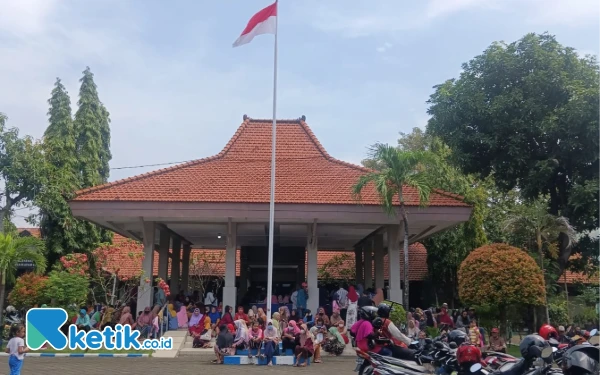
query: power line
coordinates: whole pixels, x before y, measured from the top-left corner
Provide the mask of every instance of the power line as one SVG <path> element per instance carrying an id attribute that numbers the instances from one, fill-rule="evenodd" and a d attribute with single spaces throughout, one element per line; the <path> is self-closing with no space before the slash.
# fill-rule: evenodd
<path id="1" fill-rule="evenodd" d="M 177 164 L 181 164 L 189 162 L 194 160 L 189 160 L 185 161 L 183 161 L 171 162 L 154 164 L 140 165 L 132 166 L 114 167 L 110 169 L 112 170 L 131 169 L 149 167 L 164 166 Z"/>

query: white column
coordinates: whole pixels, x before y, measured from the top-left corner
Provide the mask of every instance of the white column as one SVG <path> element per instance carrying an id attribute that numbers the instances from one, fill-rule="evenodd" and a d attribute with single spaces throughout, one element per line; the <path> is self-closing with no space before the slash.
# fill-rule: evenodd
<path id="1" fill-rule="evenodd" d="M 362 248 L 361 246 L 357 246 L 354 250 L 355 254 L 355 281 L 357 285 L 360 284 L 364 284 L 363 273 L 363 255 Z"/>
<path id="2" fill-rule="evenodd" d="M 399 225 L 388 225 L 387 229 L 388 243 L 389 278 L 389 288 L 388 299 L 398 303 L 402 303 L 402 296 L 400 272 L 400 229 Z"/>
<path id="3" fill-rule="evenodd" d="M 158 277 L 162 278 L 166 282 L 168 279 L 168 263 L 169 257 L 170 237 L 170 233 L 165 230 L 160 230 L 159 248 L 158 253 L 159 257 L 158 266 Z"/>
<path id="4" fill-rule="evenodd" d="M 173 295 L 177 294 L 179 291 L 180 278 L 181 270 L 181 238 L 174 235 L 172 243 L 172 250 L 171 271 L 171 275 L 170 290 Z"/>
<path id="5" fill-rule="evenodd" d="M 363 245 L 364 257 L 364 289 L 373 288 L 373 276 L 372 278 L 373 270 L 373 240 L 371 239 L 366 240 Z"/>
<path id="6" fill-rule="evenodd" d="M 383 239 L 383 235 L 379 234 L 374 237 L 374 253 L 375 275 L 375 289 L 383 289 L 385 284 L 384 277 L 384 256 Z"/>
<path id="7" fill-rule="evenodd" d="M 316 223 L 313 224 L 308 226 L 307 244 L 306 248 L 307 258 L 307 281 L 309 298 L 307 302 L 307 307 L 315 317 L 319 306 L 318 270 L 317 258 L 318 256 L 318 243 L 316 233 Z"/>
<path id="8" fill-rule="evenodd" d="M 137 300 L 137 310 L 140 311 L 149 306 L 152 307 L 153 295 L 152 287 L 153 275 L 153 263 L 155 239 L 155 222 L 143 222 L 143 235 L 144 257 L 142 264 L 143 275 L 140 280 L 140 285 L 138 289 Z"/>
<path id="9" fill-rule="evenodd" d="M 189 292 L 189 270 L 190 266 L 191 246 L 188 242 L 183 247 L 182 271 L 180 289 L 186 292 Z"/>
<path id="10" fill-rule="evenodd" d="M 236 278 L 236 223 L 229 223 L 229 226 L 227 238 L 225 266 L 225 285 L 223 288 L 223 305 L 232 307 L 234 312 L 236 309 L 236 288 L 235 284 Z"/>

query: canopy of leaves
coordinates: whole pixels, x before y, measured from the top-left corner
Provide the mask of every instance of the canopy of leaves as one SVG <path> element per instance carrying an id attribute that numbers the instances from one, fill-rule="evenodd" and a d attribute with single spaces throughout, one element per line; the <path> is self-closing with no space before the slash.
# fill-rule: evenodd
<path id="1" fill-rule="evenodd" d="M 553 36 L 529 34 L 512 44 L 494 43 L 484 53 L 465 64 L 458 80 L 450 80 L 438 86 L 429 101 L 430 107 L 428 112 L 432 117 L 428 124 L 427 131 L 441 138 L 455 153 L 454 158 L 464 172 L 493 177 L 498 187 L 506 192 L 517 187 L 524 199 L 534 199 L 541 195 L 549 195 L 549 213 L 566 216 L 579 231 L 591 230 L 598 227 L 598 181 L 599 161 L 598 111 L 599 71 L 597 61 L 592 57 L 581 58 L 574 49 L 561 46 Z M 560 259 L 562 269 L 566 266 L 570 253 L 562 245 Z"/>
<path id="2" fill-rule="evenodd" d="M 46 266 L 46 259 L 44 253 L 44 242 L 34 237 L 13 237 L 12 235 L 0 233 L 0 270 L 7 281 L 11 282 L 15 281 L 15 277 L 18 263 L 27 260 L 33 261 L 36 273 L 44 273 Z"/>
<path id="3" fill-rule="evenodd" d="M 462 303 L 477 305 L 503 306 L 518 304 L 524 304 L 541 305 L 545 303 L 545 290 L 543 274 L 534 259 L 522 250 L 505 244 L 498 243 L 483 246 L 470 253 L 461 265 L 458 273 L 459 293 Z"/>
<path id="4" fill-rule="evenodd" d="M 16 282 L 8 297 L 8 301 L 17 308 L 30 308 L 37 304 L 40 305 L 49 301 L 44 298 L 46 288 L 48 287 L 48 277 L 36 274 L 31 272 L 27 272 L 16 279 Z"/>
<path id="5" fill-rule="evenodd" d="M 392 301 L 383 301 L 383 303 L 388 305 L 392 307 L 390 314 L 390 318 L 393 323 L 398 327 L 400 327 L 404 324 L 406 323 L 407 315 L 405 310 L 402 305 L 395 303 L 390 302 Z"/>
<path id="6" fill-rule="evenodd" d="M 79 306 L 86 303 L 89 290 L 90 282 L 88 276 L 83 276 L 65 271 L 54 270 L 49 273 L 48 278 L 48 284 L 45 290 L 44 297 L 48 300 L 52 300 L 52 306 L 66 308 L 72 304 Z"/>
<path id="7" fill-rule="evenodd" d="M 43 186 L 44 172 L 44 159 L 41 144 L 35 141 L 30 137 L 19 137 L 19 132 L 17 128 L 6 128 L 7 117 L 0 112 L 0 177 L 2 186 L 0 188 L 0 200 L 3 204 L 0 208 L 0 232 L 3 231 L 4 218 L 9 218 L 13 210 L 18 207 L 30 207 L 32 202 Z"/>

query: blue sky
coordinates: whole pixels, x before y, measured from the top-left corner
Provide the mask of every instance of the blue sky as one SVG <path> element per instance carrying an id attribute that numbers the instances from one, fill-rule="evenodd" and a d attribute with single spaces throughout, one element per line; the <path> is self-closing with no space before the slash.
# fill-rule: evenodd
<path id="1" fill-rule="evenodd" d="M 9 116 L 9 125 L 19 127 L 22 133 L 40 138 L 47 124 L 47 101 L 56 77 L 61 77 L 69 92 L 75 111 L 80 74 L 88 64 L 94 72 L 101 99 L 111 113 L 113 167 L 131 166 L 197 159 L 218 153 L 240 125 L 244 113 L 254 118 L 271 118 L 272 107 L 273 36 L 261 35 L 249 44 L 235 49 L 231 46 L 253 14 L 271 3 L 267 0 L 226 1 L 90 0 L 7 0 L 0 3 L 0 110 Z M 281 0 L 279 6 L 279 63 L 278 118 L 295 118 L 305 115 L 313 131 L 330 154 L 345 161 L 359 163 L 369 145 L 378 141 L 396 143 L 398 132 L 426 126 L 426 103 L 434 85 L 459 75 L 461 64 L 480 53 L 495 40 L 514 41 L 529 32 L 551 32 L 562 43 L 583 52 L 598 55 L 600 7 L 597 0 L 505 0 L 351 1 Z M 157 168 L 112 170 L 111 180 L 146 172 Z"/>

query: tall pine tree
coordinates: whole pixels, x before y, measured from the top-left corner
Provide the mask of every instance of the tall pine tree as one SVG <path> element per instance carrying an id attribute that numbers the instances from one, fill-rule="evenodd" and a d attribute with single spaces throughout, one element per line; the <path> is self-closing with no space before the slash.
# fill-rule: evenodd
<path id="1" fill-rule="evenodd" d="M 99 100 L 93 77 L 88 67 L 84 73 L 80 95 L 79 107 L 74 122 L 71 113 L 71 103 L 66 89 L 58 78 L 49 101 L 49 125 L 45 133 L 44 142 L 48 176 L 46 187 L 38 200 L 41 217 L 41 229 L 48 251 L 48 263 L 51 267 L 62 255 L 74 252 L 89 252 L 96 248 L 100 243 L 110 241 L 111 237 L 109 233 L 88 222 L 76 219 L 72 215 L 68 202 L 77 190 L 106 182 L 108 177 L 110 156 L 110 133 L 108 112 Z"/>
<path id="2" fill-rule="evenodd" d="M 112 157 L 110 150 L 110 125 L 109 113 L 99 99 L 97 88 L 93 78 L 93 74 L 87 66 L 82 78 L 80 79 L 81 85 L 79 96 L 78 109 L 76 113 L 74 125 L 76 137 L 76 149 L 79 162 L 79 166 L 78 171 L 82 188 L 92 187 L 107 182 L 110 170 L 109 163 Z"/>

